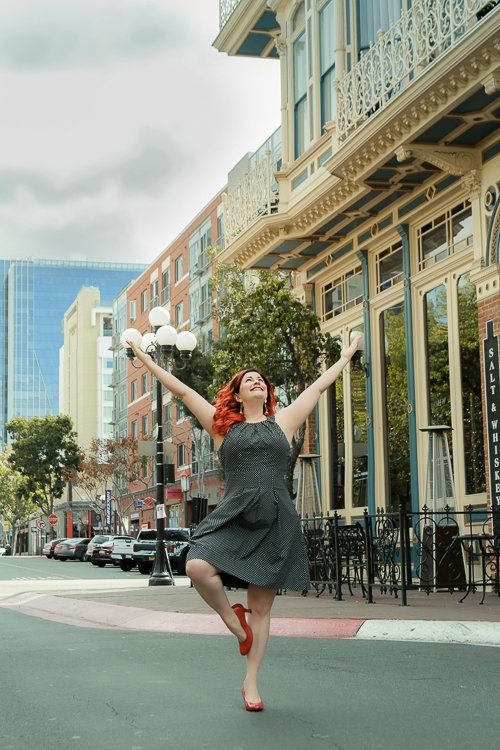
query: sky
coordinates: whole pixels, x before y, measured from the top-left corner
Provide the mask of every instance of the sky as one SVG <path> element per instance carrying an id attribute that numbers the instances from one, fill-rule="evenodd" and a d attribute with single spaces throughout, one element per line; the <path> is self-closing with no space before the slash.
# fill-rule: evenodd
<path id="1" fill-rule="evenodd" d="M 0 4 L 0 258 L 39 258 L 120 262 L 152 262 L 226 183 L 227 173 L 247 152 L 255 150 L 280 124 L 279 64 L 276 60 L 242 59 L 219 52 L 211 46 L 218 33 L 218 0 L 3 0 Z"/>

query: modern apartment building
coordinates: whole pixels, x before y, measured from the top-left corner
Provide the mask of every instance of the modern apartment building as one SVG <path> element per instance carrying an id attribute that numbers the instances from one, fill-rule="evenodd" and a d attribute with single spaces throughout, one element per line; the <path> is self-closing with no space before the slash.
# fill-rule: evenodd
<path id="1" fill-rule="evenodd" d="M 500 323 L 500 4 L 475 0 L 220 0 L 220 30 L 214 46 L 230 55 L 265 58 L 281 68 L 281 145 L 269 150 L 247 174 L 229 184 L 224 202 L 225 244 L 221 259 L 251 269 L 279 269 L 294 274 L 303 298 L 320 316 L 323 330 L 347 344 L 354 331 L 364 332 L 364 350 L 321 399 L 318 411 L 321 495 L 324 513 L 338 511 L 348 523 L 361 518 L 365 508 L 407 506 L 417 510 L 426 502 L 426 471 L 429 436 L 426 427 L 445 424 L 451 453 L 457 506 L 500 507 L 500 497 L 488 471 L 488 452 L 498 439 L 495 420 L 487 419 L 499 409 L 498 339 Z"/>
<path id="2" fill-rule="evenodd" d="M 93 286 L 100 290 L 100 303 L 108 307 L 117 293 L 131 280 L 144 271 L 144 265 L 43 260 L 0 260 L 0 442 L 3 446 L 7 439 L 5 424 L 16 416 L 32 417 L 59 413 L 59 351 L 63 343 L 62 318 L 82 287 Z"/>
<path id="3" fill-rule="evenodd" d="M 113 361 L 111 349 L 112 323 L 112 307 L 100 305 L 100 291 L 95 287 L 83 287 L 63 317 L 63 346 L 61 350 L 61 369 L 59 411 L 71 416 L 80 447 L 84 450 L 88 449 L 93 439 L 105 440 L 113 437 L 112 420 L 113 395 L 112 384 Z"/>

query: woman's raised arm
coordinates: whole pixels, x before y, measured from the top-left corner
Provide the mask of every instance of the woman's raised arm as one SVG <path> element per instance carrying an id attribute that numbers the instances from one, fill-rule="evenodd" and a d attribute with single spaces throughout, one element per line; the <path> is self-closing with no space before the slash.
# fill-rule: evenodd
<path id="1" fill-rule="evenodd" d="M 288 406 L 278 412 L 276 416 L 276 421 L 287 437 L 290 442 L 293 435 L 305 421 L 314 408 L 321 395 L 329 386 L 333 384 L 344 368 L 349 362 L 358 348 L 361 335 L 358 335 L 349 347 L 342 348 L 340 359 L 328 369 L 309 386 Z"/>
<path id="2" fill-rule="evenodd" d="M 215 407 L 194 390 L 185 384 L 179 379 L 155 363 L 149 354 L 144 353 L 141 349 L 131 342 L 127 342 L 129 346 L 133 351 L 136 358 L 140 360 L 145 366 L 175 397 L 180 399 L 185 405 L 195 416 L 209 434 L 212 435 L 213 418 L 215 411 Z"/>

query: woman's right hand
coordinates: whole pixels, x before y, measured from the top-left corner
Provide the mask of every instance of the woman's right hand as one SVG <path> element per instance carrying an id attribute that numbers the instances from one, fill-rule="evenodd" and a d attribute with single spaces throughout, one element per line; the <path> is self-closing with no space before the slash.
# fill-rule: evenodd
<path id="1" fill-rule="evenodd" d="M 135 357 L 141 361 L 146 364 L 152 360 L 150 355 L 142 351 L 142 349 L 135 344 L 135 343 L 131 341 L 127 341 L 127 345 L 131 348 L 133 352 Z"/>

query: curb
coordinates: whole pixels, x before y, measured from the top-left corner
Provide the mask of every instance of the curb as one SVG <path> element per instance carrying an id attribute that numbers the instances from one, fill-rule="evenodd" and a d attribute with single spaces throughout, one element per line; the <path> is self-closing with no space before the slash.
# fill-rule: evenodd
<path id="1" fill-rule="evenodd" d="M 405 620 L 366 620 L 356 634 L 357 639 L 374 640 L 407 641 L 417 641 L 431 643 L 454 643 L 467 645 L 500 646 L 500 623 L 475 621 L 439 621 Z"/>
<path id="2" fill-rule="evenodd" d="M 137 607 L 95 602 L 67 597 L 31 593 L 19 594 L 6 601 L 0 601 L 0 608 L 9 609 L 28 615 L 79 627 L 200 635 L 230 635 L 227 629 L 216 614 L 197 614 L 178 612 L 160 612 Z M 416 620 L 389 620 L 336 618 L 274 617 L 271 622 L 271 636 L 331 639 L 337 638 L 348 639 L 388 641 L 412 641 L 426 643 L 446 643 L 467 645 L 500 647 L 500 622 Z"/>

